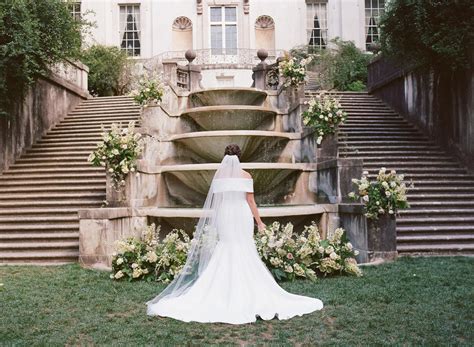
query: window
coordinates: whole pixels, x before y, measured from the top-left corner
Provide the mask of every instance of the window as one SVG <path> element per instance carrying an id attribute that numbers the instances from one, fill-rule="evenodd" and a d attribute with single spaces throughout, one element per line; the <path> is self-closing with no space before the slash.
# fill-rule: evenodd
<path id="1" fill-rule="evenodd" d="M 81 2 L 70 2 L 72 3 L 68 3 L 68 7 L 71 14 L 74 19 L 79 21 L 80 19 L 81 21 Z"/>
<path id="2" fill-rule="evenodd" d="M 141 51 L 140 38 L 140 5 L 126 5 L 120 5 L 120 29 L 121 45 L 121 49 L 126 51 L 129 56 L 139 56 Z"/>
<path id="3" fill-rule="evenodd" d="M 210 27 L 211 51 L 213 55 L 227 54 L 228 55 L 237 55 L 237 12 L 236 7 L 210 7 Z"/>
<path id="4" fill-rule="evenodd" d="M 366 46 L 367 51 L 370 47 L 370 43 L 378 42 L 379 38 L 379 20 L 384 11 L 385 0 L 365 0 L 365 24 Z"/>
<path id="5" fill-rule="evenodd" d="M 324 1 L 315 1 L 317 2 L 307 3 L 307 39 L 308 45 L 317 48 L 326 48 L 327 42 L 327 3 Z"/>

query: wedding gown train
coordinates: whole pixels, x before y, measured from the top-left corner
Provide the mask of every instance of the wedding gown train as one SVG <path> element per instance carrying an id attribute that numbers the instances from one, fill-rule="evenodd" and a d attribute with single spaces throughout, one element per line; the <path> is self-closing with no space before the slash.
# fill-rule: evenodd
<path id="1" fill-rule="evenodd" d="M 157 315 L 176 319 L 187 322 L 220 322 L 233 324 L 254 323 L 259 315 L 264 321 L 276 317 L 281 320 L 309 313 L 323 308 L 323 302 L 318 299 L 289 293 L 279 286 L 268 269 L 259 256 L 253 237 L 254 227 L 252 214 L 246 199 L 246 192 L 253 192 L 253 180 L 244 178 L 231 178 L 220 180 L 221 191 L 227 191 L 220 207 L 216 222 L 218 235 L 218 241 L 207 266 L 203 272 L 186 292 L 180 296 L 169 298 L 164 298 L 154 304 L 151 300 L 147 302 L 147 314 L 152 316 Z"/>

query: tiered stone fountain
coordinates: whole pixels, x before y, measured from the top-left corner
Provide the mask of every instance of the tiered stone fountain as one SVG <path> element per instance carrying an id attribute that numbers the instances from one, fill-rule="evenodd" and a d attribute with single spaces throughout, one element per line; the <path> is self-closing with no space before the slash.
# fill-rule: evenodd
<path id="1" fill-rule="evenodd" d="M 84 267 L 110 268 L 114 241 L 126 236 L 139 235 L 144 225 L 154 222 L 161 225 L 161 233 L 165 234 L 173 228 L 182 228 L 192 234 L 214 173 L 224 155 L 224 147 L 233 142 L 241 147 L 243 168 L 253 174 L 256 199 L 260 213 L 265 222 L 270 223 L 276 220 L 283 222 L 291 221 L 297 229 L 316 221 L 324 238 L 341 224 L 351 227 L 361 227 L 360 209 L 341 208 L 344 193 L 339 182 L 347 167 L 355 168 L 335 159 L 318 161 L 318 151 L 312 132 L 302 127 L 301 112 L 304 105 L 301 101 L 290 97 L 282 90 L 269 91 L 253 88 L 225 88 L 182 91 L 169 84 L 162 105 L 144 108 L 140 129 L 148 140 L 143 156 L 138 165 L 140 175 L 129 175 L 125 190 L 120 194 L 107 187 L 108 208 L 80 211 L 80 262 Z"/>

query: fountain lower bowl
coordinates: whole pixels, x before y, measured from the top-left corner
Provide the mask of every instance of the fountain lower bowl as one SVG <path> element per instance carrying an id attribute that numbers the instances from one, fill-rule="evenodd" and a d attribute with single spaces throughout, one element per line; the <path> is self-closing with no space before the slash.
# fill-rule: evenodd
<path id="1" fill-rule="evenodd" d="M 260 125 L 274 126 L 274 123 L 276 112 L 269 108 L 258 106 L 247 106 L 232 105 L 228 106 L 208 106 L 189 109 L 182 113 L 182 117 L 190 118 L 204 130 L 252 130 L 257 129 Z"/>

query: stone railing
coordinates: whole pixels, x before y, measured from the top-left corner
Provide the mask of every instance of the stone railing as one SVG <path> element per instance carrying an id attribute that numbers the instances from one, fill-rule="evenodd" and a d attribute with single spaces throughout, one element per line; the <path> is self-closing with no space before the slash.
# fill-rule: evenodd
<path id="1" fill-rule="evenodd" d="M 87 66 L 80 62 L 76 61 L 65 60 L 65 61 L 58 64 L 54 66 L 51 70 L 57 77 L 74 85 L 81 90 L 86 91 L 88 90 L 88 74 L 89 70 Z"/>
<path id="2" fill-rule="evenodd" d="M 193 63 L 200 66 L 204 69 L 212 68 L 217 65 L 234 65 L 243 68 L 252 69 L 260 60 L 257 55 L 258 49 L 237 48 L 229 50 L 216 49 L 200 49 L 192 50 L 197 54 Z M 144 67 L 147 69 L 154 69 L 164 63 L 172 61 L 178 63 L 186 63 L 185 55 L 186 51 L 182 50 L 183 51 L 170 51 L 162 53 L 144 62 Z M 284 51 L 282 50 L 274 50 L 270 51 L 267 51 L 267 63 L 274 63 L 278 57 L 282 56 Z"/>

